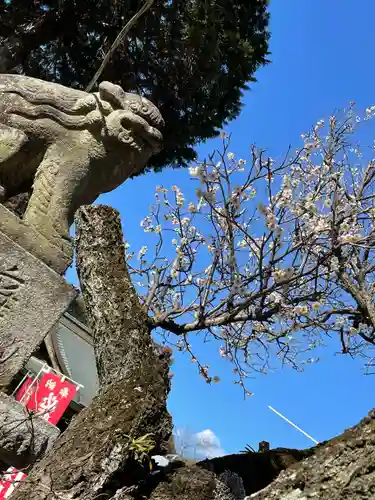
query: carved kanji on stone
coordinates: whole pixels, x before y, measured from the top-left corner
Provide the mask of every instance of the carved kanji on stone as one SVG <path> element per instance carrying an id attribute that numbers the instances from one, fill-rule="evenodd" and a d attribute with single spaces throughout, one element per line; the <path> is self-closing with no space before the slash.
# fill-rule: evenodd
<path id="1" fill-rule="evenodd" d="M 6 311 L 11 309 L 12 305 L 12 301 L 18 301 L 17 293 L 24 284 L 24 279 L 20 275 L 18 267 L 16 263 L 0 263 L 0 317 L 3 317 L 6 313 Z"/>

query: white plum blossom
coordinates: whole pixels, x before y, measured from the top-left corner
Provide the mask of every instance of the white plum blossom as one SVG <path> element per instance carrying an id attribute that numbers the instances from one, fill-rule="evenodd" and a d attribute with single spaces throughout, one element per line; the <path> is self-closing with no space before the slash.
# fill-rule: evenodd
<path id="1" fill-rule="evenodd" d="M 148 249 L 148 247 L 146 246 L 142 246 L 138 254 L 137 260 L 142 260 L 143 257 L 146 253 Z"/>
<path id="2" fill-rule="evenodd" d="M 189 169 L 189 172 L 190 176 L 195 177 L 199 177 L 201 173 L 201 168 L 198 166 L 194 167 L 190 167 Z"/>
<path id="3" fill-rule="evenodd" d="M 188 211 L 191 213 L 195 213 L 197 212 L 197 208 L 195 204 L 192 202 L 190 202 L 188 206 Z"/>

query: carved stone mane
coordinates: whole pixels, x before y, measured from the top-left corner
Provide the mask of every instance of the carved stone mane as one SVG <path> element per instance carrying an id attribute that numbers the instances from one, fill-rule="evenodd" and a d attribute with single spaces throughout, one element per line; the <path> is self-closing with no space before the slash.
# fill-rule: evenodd
<path id="1" fill-rule="evenodd" d="M 101 193 L 113 190 L 133 174 L 142 170 L 150 156 L 161 150 L 163 121 L 159 111 L 150 101 L 136 94 L 124 92 L 122 88 L 109 82 L 102 82 L 97 93 L 88 93 L 57 84 L 19 75 L 0 75 L 0 198 L 4 201 L 32 187 L 32 194 L 24 217 L 24 221 L 59 247 L 64 246 L 69 239 L 68 231 L 75 212 L 80 205 L 92 203 Z"/>
<path id="2" fill-rule="evenodd" d="M 10 112 L 36 119 L 41 118 L 48 118 L 57 122 L 67 128 L 88 128 L 95 125 L 100 127 L 103 121 L 103 116 L 107 116 L 116 109 L 132 111 L 148 120 L 149 124 L 158 129 L 164 126 L 163 120 L 157 108 L 137 94 L 125 93 L 122 88 L 109 82 L 102 82 L 99 86 L 99 92 L 91 94 L 50 82 L 44 82 L 40 85 L 41 81 L 33 78 L 26 78 L 20 75 L 1 75 L 0 84 L 0 94 L 17 94 L 25 101 L 22 106 L 14 106 Z"/>

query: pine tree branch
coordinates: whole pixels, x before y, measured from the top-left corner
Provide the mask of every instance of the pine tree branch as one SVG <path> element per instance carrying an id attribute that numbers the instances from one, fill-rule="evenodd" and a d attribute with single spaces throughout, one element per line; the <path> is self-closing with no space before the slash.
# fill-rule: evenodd
<path id="1" fill-rule="evenodd" d="M 88 85 L 86 89 L 87 92 L 91 91 L 98 79 L 114 53 L 120 44 L 132 27 L 144 13 L 145 13 L 150 9 L 154 2 L 154 0 L 147 0 L 146 2 L 139 10 L 129 21 L 122 29 L 116 38 L 109 50 L 106 54 L 99 68 L 95 74 L 93 78 Z"/>

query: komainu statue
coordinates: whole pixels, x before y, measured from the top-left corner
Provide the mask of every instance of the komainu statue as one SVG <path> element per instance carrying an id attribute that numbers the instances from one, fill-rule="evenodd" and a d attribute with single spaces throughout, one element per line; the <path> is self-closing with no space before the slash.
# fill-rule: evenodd
<path id="1" fill-rule="evenodd" d="M 101 82 L 98 93 L 88 93 L 21 75 L 0 75 L 0 203 L 11 197 L 33 189 L 24 217 L 25 222 L 47 238 L 53 245 L 61 248 L 69 237 L 69 227 L 76 211 L 81 205 L 93 203 L 100 194 L 114 190 L 130 176 L 142 170 L 150 157 L 161 149 L 163 120 L 159 111 L 150 101 L 138 95 L 124 92 L 121 87 L 107 82 Z"/>

